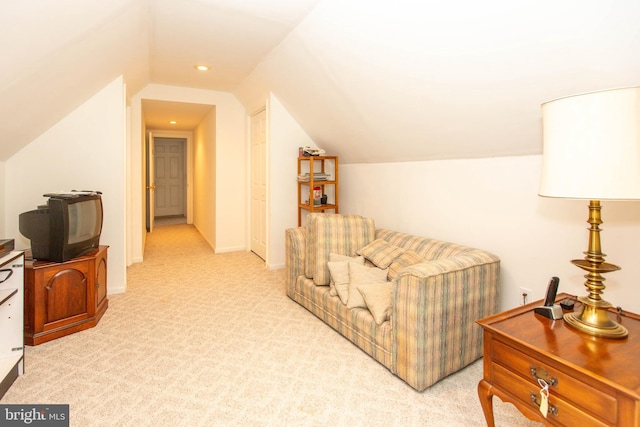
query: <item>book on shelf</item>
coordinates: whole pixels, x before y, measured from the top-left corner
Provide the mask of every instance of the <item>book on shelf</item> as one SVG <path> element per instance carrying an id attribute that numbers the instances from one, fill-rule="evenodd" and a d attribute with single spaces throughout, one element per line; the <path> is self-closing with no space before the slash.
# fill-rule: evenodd
<path id="1" fill-rule="evenodd" d="M 318 173 L 314 173 L 314 181 L 327 181 L 329 180 L 329 176 L 325 173 L 324 172 L 320 172 Z M 308 173 L 298 174 L 297 180 L 300 182 L 309 182 L 310 180 L 310 174 Z"/>

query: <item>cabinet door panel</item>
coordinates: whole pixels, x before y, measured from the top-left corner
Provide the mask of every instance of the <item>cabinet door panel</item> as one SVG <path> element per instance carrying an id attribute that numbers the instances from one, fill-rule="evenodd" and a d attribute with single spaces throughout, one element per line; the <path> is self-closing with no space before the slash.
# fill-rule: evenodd
<path id="1" fill-rule="evenodd" d="M 75 316 L 87 313 L 88 309 L 87 304 L 88 282 L 86 273 L 77 269 L 67 269 L 58 272 L 50 279 L 45 287 L 45 305 L 46 309 L 45 318 L 45 323 L 49 323 Z"/>
<path id="2" fill-rule="evenodd" d="M 96 307 L 100 306 L 106 302 L 107 294 L 107 264 L 106 251 L 96 262 L 96 275 L 95 279 L 96 303 Z"/>

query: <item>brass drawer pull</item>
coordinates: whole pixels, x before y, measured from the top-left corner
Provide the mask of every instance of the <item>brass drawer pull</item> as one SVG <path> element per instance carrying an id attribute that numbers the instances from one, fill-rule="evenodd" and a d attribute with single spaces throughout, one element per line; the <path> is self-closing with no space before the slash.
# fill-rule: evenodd
<path id="1" fill-rule="evenodd" d="M 558 416 L 558 409 L 556 405 L 554 405 L 550 404 L 548 408 L 548 413 L 554 416 Z M 536 393 L 532 392 L 530 392 L 530 396 L 531 402 L 533 402 L 538 408 L 540 407 L 540 403 L 538 402 L 538 398 Z"/>
<path id="2" fill-rule="evenodd" d="M 556 377 L 552 377 L 549 373 L 541 369 L 539 371 L 540 375 L 538 375 L 538 370 L 535 366 L 530 366 L 530 372 L 533 377 L 537 379 L 541 379 L 551 386 L 556 386 L 558 385 L 558 381 Z"/>

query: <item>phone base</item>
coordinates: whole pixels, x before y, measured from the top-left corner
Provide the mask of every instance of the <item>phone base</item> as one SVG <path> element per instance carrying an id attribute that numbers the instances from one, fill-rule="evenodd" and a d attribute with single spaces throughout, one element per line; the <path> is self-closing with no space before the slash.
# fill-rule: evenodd
<path id="1" fill-rule="evenodd" d="M 535 307 L 534 312 L 548 318 L 555 320 L 561 319 L 563 316 L 563 312 L 561 306 L 557 305 L 551 306 L 541 306 Z"/>

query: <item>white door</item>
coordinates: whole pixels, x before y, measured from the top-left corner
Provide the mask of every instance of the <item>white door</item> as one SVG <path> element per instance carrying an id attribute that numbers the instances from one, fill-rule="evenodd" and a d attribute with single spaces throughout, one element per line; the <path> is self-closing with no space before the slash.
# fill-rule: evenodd
<path id="1" fill-rule="evenodd" d="M 184 216 L 185 210 L 185 166 L 184 147 L 187 140 L 176 138 L 164 138 L 154 137 L 154 148 L 155 178 L 154 183 L 155 187 L 155 217 L 176 216 Z"/>
<path id="2" fill-rule="evenodd" d="M 267 189 L 266 156 L 267 131 L 266 110 L 262 111 L 252 116 L 250 125 L 251 131 L 251 244 L 251 250 L 266 261 L 267 232 L 267 197 L 266 193 Z"/>
<path id="3" fill-rule="evenodd" d="M 154 168 L 154 140 L 152 132 L 148 132 L 147 171 L 147 183 L 146 187 L 147 195 L 147 228 L 149 232 L 153 231 L 155 212 L 154 213 L 155 203 L 155 186 L 154 179 L 155 175 Z"/>

